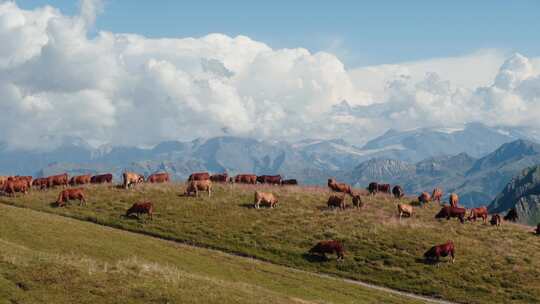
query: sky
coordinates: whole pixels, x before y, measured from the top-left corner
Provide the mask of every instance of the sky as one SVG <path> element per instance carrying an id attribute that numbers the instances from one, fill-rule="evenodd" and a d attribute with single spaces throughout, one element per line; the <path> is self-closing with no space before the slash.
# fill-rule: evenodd
<path id="1" fill-rule="evenodd" d="M 0 109 L 4 114 L 0 122 L 0 141 L 13 148 L 32 149 L 54 148 L 67 139 L 82 139 L 95 146 L 104 144 L 148 146 L 167 140 L 192 140 L 196 138 L 228 135 L 293 141 L 308 138 L 342 138 L 351 143 L 360 144 L 393 128 L 399 130 L 423 127 L 458 127 L 470 122 L 479 122 L 492 126 L 516 127 L 538 132 L 540 128 L 540 44 L 536 36 L 539 29 L 539 3 L 531 1 L 453 1 L 451 5 L 436 1 L 379 1 L 375 4 L 356 1 L 320 4 L 298 1 L 291 3 L 276 1 L 257 4 L 253 1 L 199 1 L 195 3 L 108 0 L 54 1 L 0 1 Z"/>

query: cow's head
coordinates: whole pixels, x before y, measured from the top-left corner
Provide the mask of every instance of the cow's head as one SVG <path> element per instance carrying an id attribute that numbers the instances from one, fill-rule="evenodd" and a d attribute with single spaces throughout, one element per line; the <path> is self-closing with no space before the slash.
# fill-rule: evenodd
<path id="1" fill-rule="evenodd" d="M 447 208 L 443 207 L 435 216 L 436 219 L 444 218 L 448 216 L 448 212 Z"/>

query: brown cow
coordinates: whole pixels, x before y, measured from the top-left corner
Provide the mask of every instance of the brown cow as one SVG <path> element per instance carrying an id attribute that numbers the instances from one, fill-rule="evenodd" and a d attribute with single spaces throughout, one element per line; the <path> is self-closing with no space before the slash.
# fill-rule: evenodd
<path id="1" fill-rule="evenodd" d="M 29 189 L 27 181 L 23 180 L 8 180 L 4 185 L 3 190 L 7 195 L 14 196 L 17 194 L 15 193 L 20 193 L 27 194 Z"/>
<path id="2" fill-rule="evenodd" d="M 321 241 L 319 242 L 313 247 L 308 251 L 308 253 L 313 254 L 317 254 L 321 255 L 325 258 L 327 259 L 326 254 L 334 254 L 334 252 L 337 256 L 337 260 L 343 260 L 344 258 L 344 250 L 343 246 L 340 241 L 334 240 L 324 240 L 326 241 Z"/>
<path id="3" fill-rule="evenodd" d="M 422 192 L 420 196 L 418 198 L 419 203 L 424 207 L 425 205 L 431 201 L 431 197 L 429 193 L 427 192 Z"/>
<path id="4" fill-rule="evenodd" d="M 516 222 L 519 218 L 517 211 L 515 208 L 511 208 L 504 217 L 504 220 L 509 221 Z"/>
<path id="5" fill-rule="evenodd" d="M 443 196 L 443 192 L 441 188 L 434 188 L 432 194 L 432 199 L 433 201 L 437 201 L 440 205 L 442 197 Z"/>
<path id="6" fill-rule="evenodd" d="M 403 204 L 399 203 L 397 205 L 399 216 L 400 221 L 403 215 L 407 215 L 408 217 L 412 217 L 413 212 L 413 208 L 412 206 L 407 204 Z"/>
<path id="7" fill-rule="evenodd" d="M 110 174 L 106 174 L 96 175 L 91 177 L 91 183 L 94 184 L 112 183 L 113 177 L 113 175 L 109 173 Z"/>
<path id="8" fill-rule="evenodd" d="M 135 214 L 138 219 L 141 214 L 147 214 L 149 219 L 152 220 L 153 218 L 153 213 L 154 207 L 153 203 L 149 201 L 145 201 L 145 202 L 134 203 L 126 212 L 125 217 L 129 217 L 131 214 Z"/>
<path id="9" fill-rule="evenodd" d="M 37 178 L 33 180 L 32 185 L 33 186 L 38 188 L 41 190 L 45 189 L 48 187 L 49 183 L 49 181 L 47 177 L 43 177 L 45 178 Z"/>
<path id="10" fill-rule="evenodd" d="M 67 186 L 68 184 L 68 174 L 66 173 L 58 175 L 56 175 L 47 177 L 48 183 L 47 187 L 50 188 L 57 186 Z"/>
<path id="11" fill-rule="evenodd" d="M 170 178 L 169 173 L 153 173 L 155 174 L 152 174 L 147 178 L 147 182 L 152 183 L 165 183 L 170 181 Z"/>
<path id="12" fill-rule="evenodd" d="M 476 208 L 471 208 L 469 217 L 467 219 L 470 221 L 476 221 L 477 218 L 481 218 L 483 219 L 483 223 L 486 224 L 487 223 L 488 215 L 488 211 L 486 207 L 484 206 Z"/>
<path id="13" fill-rule="evenodd" d="M 378 183 L 374 182 L 371 182 L 368 186 L 368 190 L 371 195 L 375 195 L 378 191 Z"/>
<path id="14" fill-rule="evenodd" d="M 31 189 L 33 178 L 32 176 L 11 176 L 13 177 L 9 177 L 8 180 L 18 181 L 22 181 L 26 182 L 28 189 Z"/>
<path id="15" fill-rule="evenodd" d="M 188 196 L 194 194 L 197 198 L 199 195 L 199 191 L 203 191 L 207 192 L 209 197 L 211 196 L 212 188 L 212 182 L 209 180 L 194 180 L 189 182 L 187 186 L 184 194 Z"/>
<path id="16" fill-rule="evenodd" d="M 91 179 L 91 176 L 89 175 L 82 175 L 78 176 L 75 176 L 70 178 L 69 184 L 73 186 L 78 185 L 89 184 Z"/>
<path id="17" fill-rule="evenodd" d="M 435 218 L 438 219 L 445 218 L 448 220 L 451 218 L 458 218 L 463 225 L 465 217 L 466 212 L 466 208 L 462 208 L 447 206 L 445 206 L 441 208 L 441 210 L 436 214 Z"/>
<path id="18" fill-rule="evenodd" d="M 197 173 L 192 173 L 188 178 L 188 183 L 189 181 L 200 180 L 209 180 L 210 178 L 210 174 L 207 172 L 195 172 Z"/>
<path id="19" fill-rule="evenodd" d="M 335 179 L 331 178 L 332 179 L 328 179 L 328 187 L 334 192 L 339 192 L 346 193 L 352 195 L 352 193 L 351 186 L 345 183 L 337 183 Z"/>
<path id="20" fill-rule="evenodd" d="M 130 188 L 133 184 L 134 185 L 145 182 L 144 181 L 144 176 L 141 175 L 133 172 L 125 172 L 122 174 L 123 180 L 123 187 L 126 189 Z"/>
<path id="21" fill-rule="evenodd" d="M 492 226 L 496 226 L 499 227 L 501 225 L 502 221 L 501 216 L 498 214 L 493 214 L 491 218 L 490 223 Z"/>
<path id="22" fill-rule="evenodd" d="M 377 188 L 378 192 L 389 194 L 391 193 L 391 188 L 390 184 L 378 184 Z"/>
<path id="23" fill-rule="evenodd" d="M 392 193 L 396 199 L 402 198 L 404 196 L 404 192 L 401 186 L 397 185 L 395 185 L 392 190 Z"/>
<path id="24" fill-rule="evenodd" d="M 60 192 L 60 193 L 56 202 L 59 207 L 61 207 L 65 206 L 68 201 L 77 199 L 80 201 L 79 205 L 83 205 L 82 204 L 86 205 L 86 200 L 83 188 L 73 188 L 71 189 L 66 189 Z"/>
<path id="25" fill-rule="evenodd" d="M 449 200 L 450 206 L 455 207 L 460 207 L 458 206 L 459 202 L 459 196 L 457 194 L 453 193 L 451 193 L 449 197 Z"/>
<path id="26" fill-rule="evenodd" d="M 257 191 L 255 192 L 254 203 L 254 207 L 259 210 L 260 204 L 261 202 L 267 204 L 270 208 L 274 208 L 278 203 L 278 201 L 277 197 L 273 194 L 264 192 Z"/>
<path id="27" fill-rule="evenodd" d="M 345 200 L 345 196 L 343 195 L 331 195 L 328 199 L 327 204 L 328 208 L 332 208 L 336 207 L 342 209 L 343 211 L 346 207 Z"/>
<path id="28" fill-rule="evenodd" d="M 352 202 L 354 207 L 357 208 L 362 208 L 363 206 L 363 202 L 359 194 L 354 194 L 352 198 Z"/>
<path id="29" fill-rule="evenodd" d="M 257 182 L 257 176 L 252 174 L 238 174 L 240 175 L 236 175 L 234 181 L 236 182 L 234 183 L 252 184 L 256 184 Z"/>
<path id="30" fill-rule="evenodd" d="M 268 184 L 277 185 L 281 184 L 282 177 L 280 176 L 282 175 L 273 175 L 275 176 L 267 175 L 266 175 L 257 176 L 257 177 L 256 181 L 262 184 Z"/>
<path id="31" fill-rule="evenodd" d="M 222 173 L 224 174 L 214 174 L 210 176 L 210 179 L 212 182 L 223 183 L 227 182 L 228 178 L 228 174 L 226 173 Z"/>
<path id="32" fill-rule="evenodd" d="M 447 257 L 449 254 L 451 257 L 451 262 L 454 263 L 455 259 L 455 249 L 453 241 L 448 241 L 444 244 L 438 245 L 432 247 L 427 251 L 424 254 L 424 258 L 427 260 L 435 260 L 435 262 L 439 262 L 440 257 Z"/>
<path id="33" fill-rule="evenodd" d="M 282 180 L 281 185 L 298 185 L 298 181 L 295 179 L 284 179 L 286 180 Z"/>

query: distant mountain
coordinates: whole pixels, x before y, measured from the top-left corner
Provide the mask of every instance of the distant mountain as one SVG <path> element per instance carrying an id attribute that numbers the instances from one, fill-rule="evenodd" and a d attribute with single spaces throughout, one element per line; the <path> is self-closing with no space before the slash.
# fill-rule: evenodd
<path id="1" fill-rule="evenodd" d="M 524 170 L 510 181 L 503 190 L 493 201 L 488 208 L 490 212 L 500 213 L 505 212 L 509 209 L 515 207 L 518 213 L 520 221 L 527 224 L 535 225 L 540 222 L 540 166 L 535 166 Z"/>

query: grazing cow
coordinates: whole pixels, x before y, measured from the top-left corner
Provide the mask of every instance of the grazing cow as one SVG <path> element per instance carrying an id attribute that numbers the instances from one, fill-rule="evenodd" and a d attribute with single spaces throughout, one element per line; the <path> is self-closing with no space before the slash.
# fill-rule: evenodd
<path id="1" fill-rule="evenodd" d="M 328 199 L 327 204 L 328 208 L 332 208 L 336 207 L 342 209 L 343 211 L 346 207 L 344 194 L 342 195 L 331 195 Z"/>
<path id="2" fill-rule="evenodd" d="M 540 223 L 539 223 L 536 228 L 535 233 L 538 235 L 540 235 Z"/>
<path id="3" fill-rule="evenodd" d="M 152 174 L 147 178 L 147 182 L 152 183 L 165 183 L 170 181 L 170 178 L 169 173 L 153 173 L 155 174 Z"/>
<path id="4" fill-rule="evenodd" d="M 506 221 L 509 221 L 516 222 L 519 218 L 517 211 L 515 208 L 511 208 L 504 217 L 505 222 Z"/>
<path id="5" fill-rule="evenodd" d="M 23 180 L 8 180 L 4 185 L 3 190 L 7 195 L 14 196 L 17 194 L 15 193 L 20 193 L 27 194 L 29 189 L 27 181 Z"/>
<path id="6" fill-rule="evenodd" d="M 324 240 L 326 241 L 321 241 L 319 242 L 313 247 L 309 250 L 309 254 L 316 254 L 321 255 L 325 258 L 327 259 L 326 254 L 334 254 L 334 252 L 337 256 L 337 261 L 345 259 L 344 258 L 344 250 L 343 246 L 340 241 L 334 240 Z"/>
<path id="7" fill-rule="evenodd" d="M 58 175 L 56 175 L 47 177 L 48 181 L 48 183 L 47 187 L 50 188 L 57 186 L 67 186 L 68 184 L 68 174 L 66 173 Z"/>
<path id="8" fill-rule="evenodd" d="M 404 192 L 401 186 L 397 185 L 393 187 L 392 192 L 392 193 L 396 199 L 398 199 L 404 196 Z"/>
<path id="9" fill-rule="evenodd" d="M 145 182 L 144 181 L 144 176 L 141 175 L 133 172 L 124 172 L 122 176 L 123 178 L 123 186 L 126 190 L 127 189 L 133 185 L 134 185 Z"/>
<path id="10" fill-rule="evenodd" d="M 47 177 L 43 177 L 45 178 L 37 178 L 33 180 L 32 185 L 33 186 L 38 188 L 41 190 L 45 189 L 48 187 L 49 183 L 49 181 Z"/>
<path id="11" fill-rule="evenodd" d="M 194 194 L 196 198 L 197 197 L 199 196 L 199 191 L 203 191 L 208 193 L 208 197 L 211 197 L 212 187 L 212 182 L 209 180 L 194 180 L 189 182 L 187 186 L 184 194 L 187 196 Z"/>
<path id="12" fill-rule="evenodd" d="M 359 194 L 354 194 L 352 197 L 352 202 L 354 207 L 357 208 L 362 208 L 363 206 L 363 202 Z"/>
<path id="13" fill-rule="evenodd" d="M 462 208 L 447 206 L 445 206 L 441 208 L 441 210 L 436 214 L 435 218 L 438 219 L 446 218 L 448 220 L 451 218 L 458 218 L 462 224 L 464 222 L 466 212 L 466 208 Z"/>
<path id="14" fill-rule="evenodd" d="M 432 200 L 435 201 L 437 201 L 440 205 L 443 194 L 443 193 L 442 189 L 438 188 L 434 188 L 432 194 Z"/>
<path id="15" fill-rule="evenodd" d="M 420 204 L 420 205 L 424 206 L 431 201 L 431 197 L 429 193 L 427 192 L 422 192 L 420 196 L 419 195 L 418 200 Z"/>
<path id="16" fill-rule="evenodd" d="M 286 180 L 282 180 L 281 185 L 298 185 L 298 181 L 295 179 L 284 179 Z"/>
<path id="17" fill-rule="evenodd" d="M 91 177 L 91 183 L 94 184 L 112 183 L 113 177 L 113 175 L 109 173 L 110 174 L 106 174 L 96 175 Z"/>
<path id="18" fill-rule="evenodd" d="M 28 189 L 31 189 L 32 185 L 33 177 L 31 176 L 11 176 L 13 177 L 9 177 L 8 180 L 19 181 L 24 181 L 27 185 Z"/>
<path id="19" fill-rule="evenodd" d="M 498 214 L 493 214 L 491 218 L 490 223 L 493 226 L 497 226 L 498 228 L 501 224 L 502 220 L 500 215 Z"/>
<path id="20" fill-rule="evenodd" d="M 449 254 L 451 257 L 451 262 L 454 263 L 455 259 L 455 249 L 453 241 L 448 241 L 444 244 L 438 245 L 432 247 L 427 251 L 424 254 L 424 258 L 427 260 L 435 260 L 435 262 L 439 262 L 440 257 L 447 257 Z"/>
<path id="21" fill-rule="evenodd" d="M 228 178 L 228 174 L 226 173 L 222 173 L 224 174 L 214 174 L 210 176 L 210 180 L 213 182 L 219 183 L 223 183 L 227 182 Z"/>
<path id="22" fill-rule="evenodd" d="M 450 206 L 455 207 L 460 207 L 458 206 L 459 202 L 459 196 L 457 194 L 453 193 L 452 192 L 449 196 L 449 200 Z"/>
<path id="23" fill-rule="evenodd" d="M 413 212 L 413 208 L 411 205 L 399 203 L 397 205 L 399 216 L 400 221 L 403 215 L 407 215 L 408 217 L 412 217 Z"/>
<path id="24" fill-rule="evenodd" d="M 210 178 L 210 174 L 207 172 L 195 172 L 197 173 L 192 173 L 188 178 L 188 183 L 189 181 L 200 180 L 209 180 Z"/>
<path id="25" fill-rule="evenodd" d="M 281 183 L 282 178 L 281 175 L 276 175 L 272 176 L 268 175 L 264 175 L 260 176 L 257 176 L 256 180 L 258 183 L 265 184 L 280 185 Z"/>
<path id="26" fill-rule="evenodd" d="M 368 186 L 368 190 L 371 195 L 375 195 L 377 193 L 379 186 L 378 188 L 378 183 L 374 182 L 371 182 Z"/>
<path id="27" fill-rule="evenodd" d="M 78 204 L 82 205 L 82 204 L 86 205 L 86 199 L 83 188 L 73 188 L 71 189 L 66 189 L 60 192 L 60 193 L 56 202 L 59 207 L 63 207 L 69 200 L 73 200 L 78 199 L 80 203 Z"/>
<path id="28" fill-rule="evenodd" d="M 339 192 L 346 193 L 352 195 L 352 191 L 350 185 L 349 185 L 345 183 L 337 183 L 335 179 L 331 178 L 332 179 L 328 179 L 328 186 L 331 190 L 335 192 Z"/>
<path id="29" fill-rule="evenodd" d="M 138 219 L 141 214 L 147 214 L 149 219 L 153 220 L 153 213 L 154 207 L 153 203 L 149 201 L 145 201 L 145 202 L 134 203 L 126 212 L 125 216 L 128 217 L 132 214 L 135 214 Z"/>
<path id="30" fill-rule="evenodd" d="M 91 179 L 91 176 L 89 175 L 82 175 L 78 176 L 75 176 L 70 178 L 69 184 L 73 186 L 78 185 L 89 184 Z"/>
<path id="31" fill-rule="evenodd" d="M 257 176 L 252 174 L 238 174 L 240 175 L 236 175 L 234 181 L 236 182 L 234 183 L 251 184 L 256 184 L 257 182 Z"/>
<path id="32" fill-rule="evenodd" d="M 391 188 L 390 184 L 378 184 L 378 192 L 389 194 L 391 193 Z"/>
<path id="33" fill-rule="evenodd" d="M 487 223 L 488 215 L 488 211 L 486 207 L 484 206 L 476 208 L 471 208 L 469 217 L 467 219 L 470 221 L 476 221 L 477 218 L 482 218 L 484 224 Z"/>
<path id="34" fill-rule="evenodd" d="M 254 203 L 254 207 L 259 210 L 260 204 L 261 202 L 267 204 L 270 208 L 274 208 L 277 204 L 278 200 L 274 194 L 270 193 L 256 191 L 255 194 Z"/>

